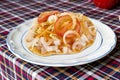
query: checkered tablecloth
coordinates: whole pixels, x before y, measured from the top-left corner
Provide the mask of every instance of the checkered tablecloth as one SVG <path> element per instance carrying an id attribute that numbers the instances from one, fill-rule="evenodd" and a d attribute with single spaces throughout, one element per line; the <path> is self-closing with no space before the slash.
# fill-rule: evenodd
<path id="1" fill-rule="evenodd" d="M 116 7 L 115 9 L 107 10 L 98 8 L 89 0 L 0 0 L 0 80 L 45 80 L 85 80 L 83 79 L 90 80 L 120 80 L 120 22 L 118 16 L 120 16 L 120 6 Z M 44 11 L 48 11 L 49 10 L 69 11 L 76 12 L 80 12 L 92 18 L 99 20 L 105 24 L 112 28 L 112 29 L 115 33 L 117 37 L 117 44 L 115 48 L 110 54 L 103 58 L 94 62 L 87 64 L 78 66 L 66 67 L 52 67 L 37 65 L 29 63 L 19 58 L 10 52 L 6 44 L 6 38 L 9 32 L 15 28 L 16 26 L 25 21 L 35 17 L 39 15 L 40 13 Z"/>

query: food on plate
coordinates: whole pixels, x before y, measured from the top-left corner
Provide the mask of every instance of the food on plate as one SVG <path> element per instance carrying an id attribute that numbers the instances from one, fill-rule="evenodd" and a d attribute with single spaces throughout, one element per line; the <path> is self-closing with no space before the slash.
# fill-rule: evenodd
<path id="1" fill-rule="evenodd" d="M 94 25 L 90 19 L 84 15 L 80 13 L 67 12 L 51 11 L 47 11 L 42 13 L 38 16 L 38 17 L 34 19 L 32 27 L 30 28 L 25 37 L 25 41 L 28 49 L 32 52 L 38 55 L 43 56 L 47 56 L 61 54 L 75 54 L 80 52 L 86 48 L 92 45 L 95 40 L 96 36 L 96 29 Z"/>

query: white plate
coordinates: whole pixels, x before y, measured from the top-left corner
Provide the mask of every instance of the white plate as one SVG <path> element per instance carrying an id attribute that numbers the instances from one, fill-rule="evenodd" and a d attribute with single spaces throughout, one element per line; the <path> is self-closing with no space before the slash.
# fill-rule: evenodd
<path id="1" fill-rule="evenodd" d="M 93 45 L 88 48 L 77 54 L 65 55 L 55 55 L 47 57 L 45 57 L 39 56 L 29 51 L 26 47 L 24 41 L 24 37 L 29 28 L 30 28 L 33 21 L 33 19 L 32 19 L 30 20 L 29 20 L 19 25 L 13 30 L 10 33 L 7 38 L 7 44 L 9 48 L 9 49 L 13 54 L 26 61 L 32 63 L 40 65 L 49 66 L 55 66 L 60 67 L 71 66 L 80 65 L 92 62 L 97 60 L 105 56 L 112 51 L 116 44 L 116 36 L 112 30 L 106 25 L 96 20 L 92 19 L 90 20 L 93 22 L 97 29 L 97 34 L 96 39 Z"/>

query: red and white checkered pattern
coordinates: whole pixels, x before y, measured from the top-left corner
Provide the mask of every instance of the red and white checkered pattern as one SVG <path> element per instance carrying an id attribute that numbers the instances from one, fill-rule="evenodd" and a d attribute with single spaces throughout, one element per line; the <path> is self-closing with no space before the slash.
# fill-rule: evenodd
<path id="1" fill-rule="evenodd" d="M 38 0 L 0 0 L 0 79 L 5 80 L 44 80 L 42 79 L 51 80 L 82 80 L 86 79 L 91 80 L 115 80 L 120 79 L 120 22 L 118 16 L 120 16 L 120 6 L 116 7 L 115 9 L 109 10 L 101 9 L 95 6 L 91 0 Z M 69 11 L 76 12 L 80 12 L 89 17 L 99 20 L 104 23 L 111 27 L 114 32 L 115 32 L 118 39 L 117 40 L 117 45 L 116 47 L 110 54 L 103 58 L 99 60 L 92 63 L 87 64 L 79 66 L 65 67 L 51 67 L 43 66 L 32 64 L 22 60 L 11 53 L 6 45 L 6 41 L 5 40 L 9 32 L 13 29 L 18 25 L 23 22 L 29 19 L 33 18 L 37 16 L 42 12 L 44 11 L 48 11 L 49 10 Z"/>

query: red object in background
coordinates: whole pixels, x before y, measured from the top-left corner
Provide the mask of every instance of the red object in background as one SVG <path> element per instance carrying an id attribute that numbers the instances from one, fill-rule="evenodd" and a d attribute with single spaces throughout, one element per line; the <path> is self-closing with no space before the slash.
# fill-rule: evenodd
<path id="1" fill-rule="evenodd" d="M 115 7 L 119 4 L 120 4 L 120 0 L 93 0 L 94 3 L 97 7 L 105 9 L 111 9 Z"/>

